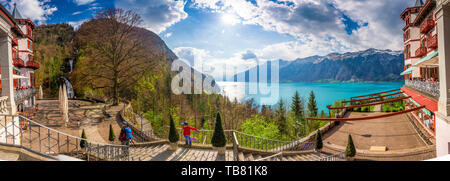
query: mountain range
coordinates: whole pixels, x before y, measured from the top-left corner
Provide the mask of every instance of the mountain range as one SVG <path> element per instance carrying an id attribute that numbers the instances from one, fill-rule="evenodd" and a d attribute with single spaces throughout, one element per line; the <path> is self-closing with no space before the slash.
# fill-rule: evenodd
<path id="1" fill-rule="evenodd" d="M 300 58 L 292 61 L 279 60 L 279 81 L 282 82 L 398 82 L 403 80 L 402 76 L 400 76 L 401 72 L 404 71 L 404 57 L 403 52 L 399 51 L 385 50 L 369 49 L 364 51 L 343 53 L 334 53 L 324 56 L 313 56 L 304 58 Z M 234 75 L 235 81 L 239 75 L 245 74 L 245 81 L 249 83 L 249 73 L 251 70 L 258 72 L 260 67 L 259 65 L 244 72 Z M 268 79 L 270 82 L 270 65 L 273 63 L 269 61 L 261 66 L 268 66 Z"/>

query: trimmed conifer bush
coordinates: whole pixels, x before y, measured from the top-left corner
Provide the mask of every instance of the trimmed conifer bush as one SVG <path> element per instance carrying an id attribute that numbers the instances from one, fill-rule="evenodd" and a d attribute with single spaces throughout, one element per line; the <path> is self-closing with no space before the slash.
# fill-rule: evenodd
<path id="1" fill-rule="evenodd" d="M 356 155 L 356 151 L 351 135 L 349 135 L 348 139 L 348 143 L 346 149 L 346 157 L 350 158 L 355 156 Z"/>
<path id="2" fill-rule="evenodd" d="M 320 129 L 318 129 L 317 132 L 315 139 L 315 149 L 317 150 L 321 150 L 323 147 L 322 135 L 320 131 Z"/>
<path id="3" fill-rule="evenodd" d="M 169 141 L 172 143 L 177 143 L 179 140 L 179 136 L 175 126 L 174 120 L 173 119 L 171 114 L 170 116 L 170 124 L 169 137 Z"/>
<path id="4" fill-rule="evenodd" d="M 214 131 L 213 136 L 211 141 L 213 146 L 216 147 L 225 147 L 226 145 L 226 140 L 222 124 L 222 122 L 221 118 L 220 113 L 217 113 L 216 120 L 215 128 Z"/>
<path id="5" fill-rule="evenodd" d="M 114 135 L 114 131 L 111 124 L 110 123 L 109 136 L 109 141 L 114 142 L 116 138 L 115 133 Z"/>
<path id="6" fill-rule="evenodd" d="M 88 142 L 86 141 L 87 137 L 84 129 L 83 128 L 81 138 L 85 139 L 86 140 L 81 140 L 80 143 L 80 147 L 83 148 L 87 147 Z"/>

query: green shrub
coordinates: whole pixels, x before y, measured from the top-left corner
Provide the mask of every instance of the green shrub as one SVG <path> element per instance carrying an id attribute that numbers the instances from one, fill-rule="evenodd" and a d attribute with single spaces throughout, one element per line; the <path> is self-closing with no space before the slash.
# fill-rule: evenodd
<path id="1" fill-rule="evenodd" d="M 109 136 L 109 141 L 114 142 L 116 138 L 115 133 L 114 135 L 114 131 L 111 124 L 110 123 Z"/>
<path id="2" fill-rule="evenodd" d="M 226 146 L 226 140 L 222 124 L 222 122 L 221 118 L 220 113 L 217 113 L 216 122 L 214 131 L 213 136 L 211 141 L 213 146 L 216 147 L 222 147 Z"/>
<path id="3" fill-rule="evenodd" d="M 350 134 L 348 138 L 348 143 L 346 149 L 346 157 L 354 157 L 356 154 L 356 150 L 353 142 L 352 137 Z"/>
<path id="4" fill-rule="evenodd" d="M 170 116 L 170 125 L 169 136 L 169 140 L 171 143 L 175 143 L 179 141 L 179 136 L 175 126 L 174 120 L 173 119 L 171 114 Z"/>
<path id="5" fill-rule="evenodd" d="M 83 128 L 81 138 L 85 139 L 83 140 L 81 140 L 80 143 L 80 147 L 83 148 L 87 147 L 88 143 L 86 140 L 87 138 L 86 134 L 84 129 Z"/>
<path id="6" fill-rule="evenodd" d="M 317 131 L 315 139 L 315 149 L 317 150 L 321 150 L 323 147 L 322 135 L 320 131 L 320 129 L 318 130 Z"/>

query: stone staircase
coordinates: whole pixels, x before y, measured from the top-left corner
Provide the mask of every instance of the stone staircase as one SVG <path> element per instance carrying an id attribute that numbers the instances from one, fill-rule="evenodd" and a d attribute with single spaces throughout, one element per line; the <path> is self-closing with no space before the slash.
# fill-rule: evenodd
<path id="1" fill-rule="evenodd" d="M 157 145 L 141 146 L 134 147 L 130 147 L 130 161 L 233 161 L 233 150 L 226 150 L 226 155 L 218 155 L 216 150 L 211 149 L 193 148 L 188 148 L 183 146 L 179 146 L 177 150 L 173 151 L 169 150 L 169 144 L 161 144 Z"/>
<path id="2" fill-rule="evenodd" d="M 313 161 L 329 156 L 328 154 L 313 152 L 302 153 L 292 154 L 286 155 L 276 156 L 269 158 L 268 157 L 270 156 L 265 155 L 265 156 L 260 154 L 250 153 L 245 154 L 245 153 L 240 152 L 238 155 L 240 161 L 258 161 L 262 158 L 263 160 L 260 161 Z M 268 159 L 264 159 L 265 158 L 267 158 Z"/>
<path id="3" fill-rule="evenodd" d="M 218 155 L 216 150 L 209 148 L 205 148 L 194 146 L 190 148 L 180 145 L 176 151 L 169 150 L 169 144 L 165 143 L 166 144 L 159 144 L 143 146 L 134 146 L 130 147 L 130 161 L 234 161 L 233 156 L 233 149 L 227 149 L 224 155 Z M 281 157 L 279 156 L 267 159 L 261 161 L 313 161 L 329 156 L 328 154 L 320 153 L 309 151 L 310 152 L 287 153 Z M 239 152 L 238 155 L 240 161 L 257 161 L 260 159 L 265 158 L 271 156 L 266 153 L 262 153 L 254 152 L 251 153 L 247 152 Z"/>

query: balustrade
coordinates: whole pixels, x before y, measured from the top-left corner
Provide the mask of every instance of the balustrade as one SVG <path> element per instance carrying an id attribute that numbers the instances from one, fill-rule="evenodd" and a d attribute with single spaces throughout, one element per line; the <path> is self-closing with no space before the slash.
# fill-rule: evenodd
<path id="1" fill-rule="evenodd" d="M 440 93 L 440 86 L 439 82 L 424 81 L 414 80 L 406 80 L 406 82 L 405 82 L 407 86 L 422 92 L 427 93 L 435 97 L 439 97 Z"/>

